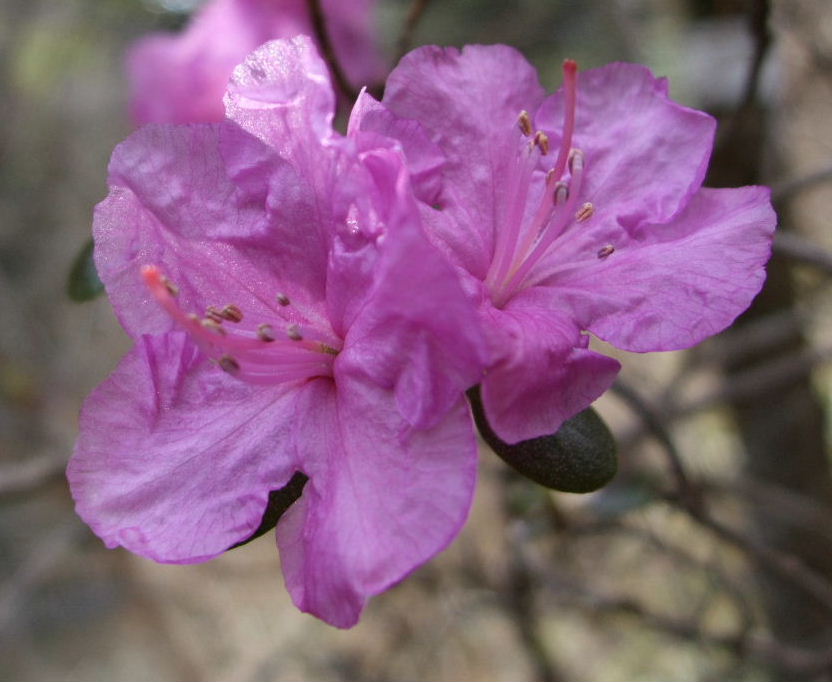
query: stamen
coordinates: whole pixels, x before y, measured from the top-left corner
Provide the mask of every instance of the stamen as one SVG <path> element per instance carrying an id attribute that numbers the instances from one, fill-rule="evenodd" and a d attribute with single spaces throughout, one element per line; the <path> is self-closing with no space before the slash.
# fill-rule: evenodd
<path id="1" fill-rule="evenodd" d="M 583 222 L 591 218 L 594 213 L 594 205 L 590 202 L 585 202 L 581 207 L 575 214 L 575 219 L 579 222 Z"/>
<path id="2" fill-rule="evenodd" d="M 533 129 L 531 119 L 529 113 L 523 109 L 520 114 L 518 118 L 518 125 L 523 135 L 527 137 L 531 136 Z"/>
<path id="3" fill-rule="evenodd" d="M 240 364 L 232 356 L 228 355 L 224 355 L 219 358 L 218 363 L 221 369 L 228 373 L 233 375 L 238 373 L 240 370 Z"/>
<path id="4" fill-rule="evenodd" d="M 200 321 L 202 327 L 214 333 L 221 335 L 225 335 L 226 331 L 221 324 L 217 322 L 213 319 L 205 318 Z"/>
<path id="5" fill-rule="evenodd" d="M 278 304 L 284 307 L 289 306 L 291 302 L 288 296 L 283 293 L 277 293 L 276 298 Z"/>
<path id="6" fill-rule="evenodd" d="M 541 131 L 536 131 L 533 142 L 540 150 L 543 156 L 548 154 L 550 148 L 549 139 L 545 133 Z"/>
<path id="7" fill-rule="evenodd" d="M 222 311 L 214 306 L 209 306 L 205 312 L 205 317 L 212 320 L 220 325 L 224 319 Z"/>
<path id="8" fill-rule="evenodd" d="M 277 339 L 272 325 L 264 323 L 259 325 L 257 331 L 257 335 L 259 339 L 265 342 L 273 342 Z"/>
<path id="9" fill-rule="evenodd" d="M 243 317 L 243 313 L 239 307 L 233 304 L 228 304 L 221 310 L 221 316 L 226 320 L 236 323 L 242 322 Z"/>
<path id="10" fill-rule="evenodd" d="M 294 341 L 299 341 L 303 339 L 299 326 L 296 324 L 291 324 L 287 329 L 287 334 L 288 338 Z"/>
<path id="11" fill-rule="evenodd" d="M 554 195 L 554 205 L 558 206 L 564 204 L 567 200 L 569 196 L 569 188 L 567 182 L 559 181 L 556 185 Z"/>
<path id="12" fill-rule="evenodd" d="M 607 258 L 615 252 L 614 245 L 608 244 L 600 248 L 597 252 L 597 257 L 602 260 Z"/>

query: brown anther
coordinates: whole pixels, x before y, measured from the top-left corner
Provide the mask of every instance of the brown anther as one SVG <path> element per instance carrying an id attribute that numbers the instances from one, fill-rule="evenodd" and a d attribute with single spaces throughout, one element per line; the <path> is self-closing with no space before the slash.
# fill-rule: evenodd
<path id="1" fill-rule="evenodd" d="M 569 188 L 567 183 L 561 181 L 556 184 L 555 189 L 553 196 L 553 200 L 555 205 L 561 205 L 567 201 L 569 194 Z"/>
<path id="2" fill-rule="evenodd" d="M 578 210 L 575 215 L 575 219 L 579 222 L 583 222 L 591 218 L 594 213 L 594 205 L 589 202 L 585 202 Z"/>
<path id="3" fill-rule="evenodd" d="M 324 353 L 337 356 L 340 352 L 336 349 L 326 344 L 320 343 L 320 350 Z"/>
<path id="4" fill-rule="evenodd" d="M 289 297 L 282 293 L 276 294 L 276 299 L 279 305 L 285 307 L 290 305 L 290 301 Z"/>
<path id="5" fill-rule="evenodd" d="M 532 135 L 533 129 L 531 119 L 529 113 L 523 109 L 520 114 L 518 118 L 518 125 L 523 135 L 528 137 Z"/>
<path id="6" fill-rule="evenodd" d="M 568 160 L 568 165 L 570 173 L 574 174 L 578 171 L 582 170 L 584 165 L 584 155 L 582 151 L 578 149 L 571 149 Z"/>
<path id="7" fill-rule="evenodd" d="M 221 324 L 212 319 L 205 318 L 200 321 L 203 328 L 220 335 L 225 335 L 226 331 Z"/>
<path id="8" fill-rule="evenodd" d="M 260 340 L 266 342 L 272 342 L 276 340 L 276 336 L 274 332 L 274 328 L 269 324 L 264 323 L 259 325 L 257 329 L 257 335 Z"/>
<path id="9" fill-rule="evenodd" d="M 200 322 L 200 318 L 197 314 L 193 313 L 188 313 L 186 316 L 189 320 L 193 322 L 198 323 Z"/>
<path id="10" fill-rule="evenodd" d="M 543 155 L 547 155 L 550 147 L 549 142 L 549 138 L 545 133 L 541 131 L 537 131 L 534 137 L 533 142 L 540 150 Z"/>
<path id="11" fill-rule="evenodd" d="M 224 319 L 222 312 L 220 309 L 214 306 L 209 306 L 205 312 L 205 318 L 212 320 L 218 324 L 222 323 Z"/>
<path id="12" fill-rule="evenodd" d="M 170 295 L 175 297 L 179 295 L 180 291 L 179 287 L 165 276 L 161 276 L 161 280 L 166 289 Z"/>
<path id="13" fill-rule="evenodd" d="M 240 371 L 240 365 L 236 359 L 229 355 L 224 355 L 219 358 L 218 363 L 221 369 L 226 372 L 230 374 L 234 374 Z"/>
<path id="14" fill-rule="evenodd" d="M 303 338 L 299 326 L 296 324 L 291 324 L 287 329 L 287 335 L 289 339 L 296 341 L 302 340 Z"/>
<path id="15" fill-rule="evenodd" d="M 613 245 L 608 244 L 600 248 L 597 252 L 597 257 L 600 259 L 605 259 L 609 256 L 614 253 L 615 249 Z"/>
<path id="16" fill-rule="evenodd" d="M 242 321 L 243 317 L 243 313 L 239 307 L 233 304 L 229 304 L 224 307 L 220 313 L 223 318 L 224 319 L 231 322 L 238 323 Z"/>

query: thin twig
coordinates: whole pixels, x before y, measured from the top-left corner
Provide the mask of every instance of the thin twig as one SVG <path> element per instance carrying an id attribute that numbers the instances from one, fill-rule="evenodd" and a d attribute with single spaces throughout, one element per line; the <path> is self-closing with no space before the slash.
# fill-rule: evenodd
<path id="1" fill-rule="evenodd" d="M 681 454 L 678 450 L 669 432 L 665 427 L 660 416 L 635 389 L 619 379 L 612 387 L 612 392 L 623 400 L 638 416 L 657 441 L 661 444 L 676 483 L 676 491 L 680 498 L 684 498 L 691 506 L 701 504 L 700 496 L 687 473 Z"/>
<path id="2" fill-rule="evenodd" d="M 411 4 L 399 38 L 397 42 L 397 54 L 396 61 L 399 61 L 411 48 L 415 32 L 424 14 L 430 3 L 430 0 L 414 0 Z"/>
<path id="3" fill-rule="evenodd" d="M 321 49 L 322 55 L 332 74 L 338 89 L 351 100 L 355 99 L 358 93 L 349 81 L 336 54 L 327 28 L 323 10 L 320 0 L 308 0 L 308 4 L 311 14 L 314 34 Z"/>
<path id="4" fill-rule="evenodd" d="M 773 187 L 772 194 L 772 199 L 775 204 L 782 203 L 793 199 L 799 193 L 816 185 L 832 180 L 832 164 L 805 176 L 777 184 Z"/>
<path id="5" fill-rule="evenodd" d="M 44 455 L 36 458 L 9 464 L 0 467 L 0 495 L 15 494 L 28 491 L 62 475 L 66 465 L 66 461 L 51 455 Z"/>
<path id="6" fill-rule="evenodd" d="M 781 230 L 776 234 L 773 246 L 774 252 L 795 261 L 810 265 L 828 274 L 832 274 L 832 253 L 795 233 Z"/>

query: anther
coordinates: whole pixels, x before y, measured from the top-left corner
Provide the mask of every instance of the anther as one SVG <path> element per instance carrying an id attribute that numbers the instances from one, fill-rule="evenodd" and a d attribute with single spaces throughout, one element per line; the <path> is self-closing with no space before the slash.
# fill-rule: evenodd
<path id="1" fill-rule="evenodd" d="M 602 260 L 605 259 L 614 253 L 615 249 L 613 245 L 608 244 L 600 248 L 597 252 L 597 257 Z"/>
<path id="2" fill-rule="evenodd" d="M 549 145 L 549 138 L 545 133 L 541 131 L 537 131 L 534 136 L 533 143 L 539 148 L 541 152 L 544 156 L 548 154 L 550 146 Z"/>
<path id="3" fill-rule="evenodd" d="M 296 324 L 291 324 L 287 329 L 287 334 L 288 338 L 294 341 L 299 341 L 303 339 L 299 326 Z"/>
<path id="4" fill-rule="evenodd" d="M 259 325 L 257 329 L 257 335 L 260 340 L 266 342 L 272 342 L 276 340 L 276 338 L 273 327 L 269 324 L 264 323 Z"/>
<path id="5" fill-rule="evenodd" d="M 224 355 L 219 358 L 218 363 L 221 369 L 226 372 L 230 374 L 234 374 L 240 371 L 240 366 L 238 361 L 229 355 Z"/>
<path id="6" fill-rule="evenodd" d="M 518 125 L 523 135 L 529 137 L 533 131 L 531 119 L 529 113 L 523 109 L 520 114 L 518 118 Z"/>
<path id="7" fill-rule="evenodd" d="M 236 323 L 242 322 L 243 317 L 243 313 L 239 307 L 233 304 L 227 304 L 222 310 L 220 314 L 225 320 Z"/>
<path id="8" fill-rule="evenodd" d="M 290 305 L 290 299 L 286 295 L 282 293 L 276 294 L 276 299 L 279 305 L 285 307 Z"/>
<path id="9" fill-rule="evenodd" d="M 568 163 L 570 173 L 574 174 L 583 170 L 584 162 L 584 155 L 582 151 L 578 149 L 573 149 L 570 153 Z"/>
<path id="10" fill-rule="evenodd" d="M 567 200 L 569 196 L 569 191 L 568 184 L 564 182 L 560 181 L 555 185 L 555 191 L 553 197 L 554 202 L 555 206 L 564 204 Z"/>
<path id="11" fill-rule="evenodd" d="M 179 295 L 180 291 L 179 287 L 165 276 L 161 276 L 162 283 L 167 291 L 170 295 L 175 297 Z"/>
<path id="12" fill-rule="evenodd" d="M 214 306 L 209 306 L 205 312 L 205 318 L 212 320 L 218 324 L 221 324 L 224 319 L 224 317 L 221 310 Z"/>
<path id="13" fill-rule="evenodd" d="M 594 205 L 589 202 L 585 202 L 575 214 L 575 219 L 579 222 L 583 222 L 591 218 L 594 213 Z"/>
<path id="14" fill-rule="evenodd" d="M 218 323 L 214 320 L 209 318 L 205 318 L 200 321 L 203 328 L 220 335 L 225 335 L 226 332 L 222 325 Z"/>

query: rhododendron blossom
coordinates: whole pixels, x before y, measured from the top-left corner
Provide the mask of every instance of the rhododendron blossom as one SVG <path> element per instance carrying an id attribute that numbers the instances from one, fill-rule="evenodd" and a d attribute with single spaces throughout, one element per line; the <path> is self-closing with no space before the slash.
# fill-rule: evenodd
<path id="1" fill-rule="evenodd" d="M 80 436 L 67 472 L 78 512 L 109 547 L 120 546 L 162 562 L 185 563 L 209 559 L 251 536 L 261 521 L 270 491 L 284 487 L 297 470 L 310 477 L 302 495 L 278 523 L 277 536 L 287 588 L 298 606 L 340 627 L 354 625 L 367 598 L 396 582 L 450 543 L 467 517 L 475 482 L 476 442 L 462 391 L 480 378 L 486 353 L 476 316 L 453 270 L 424 236 L 400 148 L 390 140 L 369 132 L 343 138 L 331 130 L 334 101 L 325 66 L 306 37 L 265 44 L 236 69 L 226 99 L 230 120 L 217 124 L 143 127 L 115 150 L 110 167 L 110 195 L 95 209 L 95 259 L 117 315 L 136 345 L 110 377 L 88 399 L 82 412 Z"/>
<path id="2" fill-rule="evenodd" d="M 677 104 L 668 98 L 668 84 L 641 65 L 619 63 L 580 73 L 573 62 L 565 62 L 563 88 L 550 97 L 545 94 L 532 67 L 514 50 L 505 46 L 471 46 L 462 51 L 426 46 L 407 55 L 390 75 L 382 104 L 363 94 L 350 122 L 351 130 L 376 130 L 400 139 L 413 169 L 429 235 L 457 268 L 490 336 L 491 362 L 482 386 L 483 407 L 496 434 L 511 443 L 554 432 L 565 419 L 586 407 L 609 387 L 619 369 L 618 362 L 588 349 L 588 331 L 622 349 L 640 352 L 686 348 L 726 327 L 747 307 L 762 285 L 775 221 L 767 188 L 702 189 L 716 125 L 709 115 Z"/>
<path id="3" fill-rule="evenodd" d="M 224 117 L 223 96 L 233 69 L 254 49 L 269 40 L 314 34 L 308 0 L 211 0 L 196 13 L 181 35 L 157 33 L 141 39 L 130 49 L 127 59 L 127 70 L 131 85 L 131 115 L 137 124 L 150 123 L 220 122 Z M 375 35 L 373 15 L 376 0 L 322 0 L 322 10 L 332 45 L 349 81 L 358 85 L 378 82 L 386 72 Z"/>

